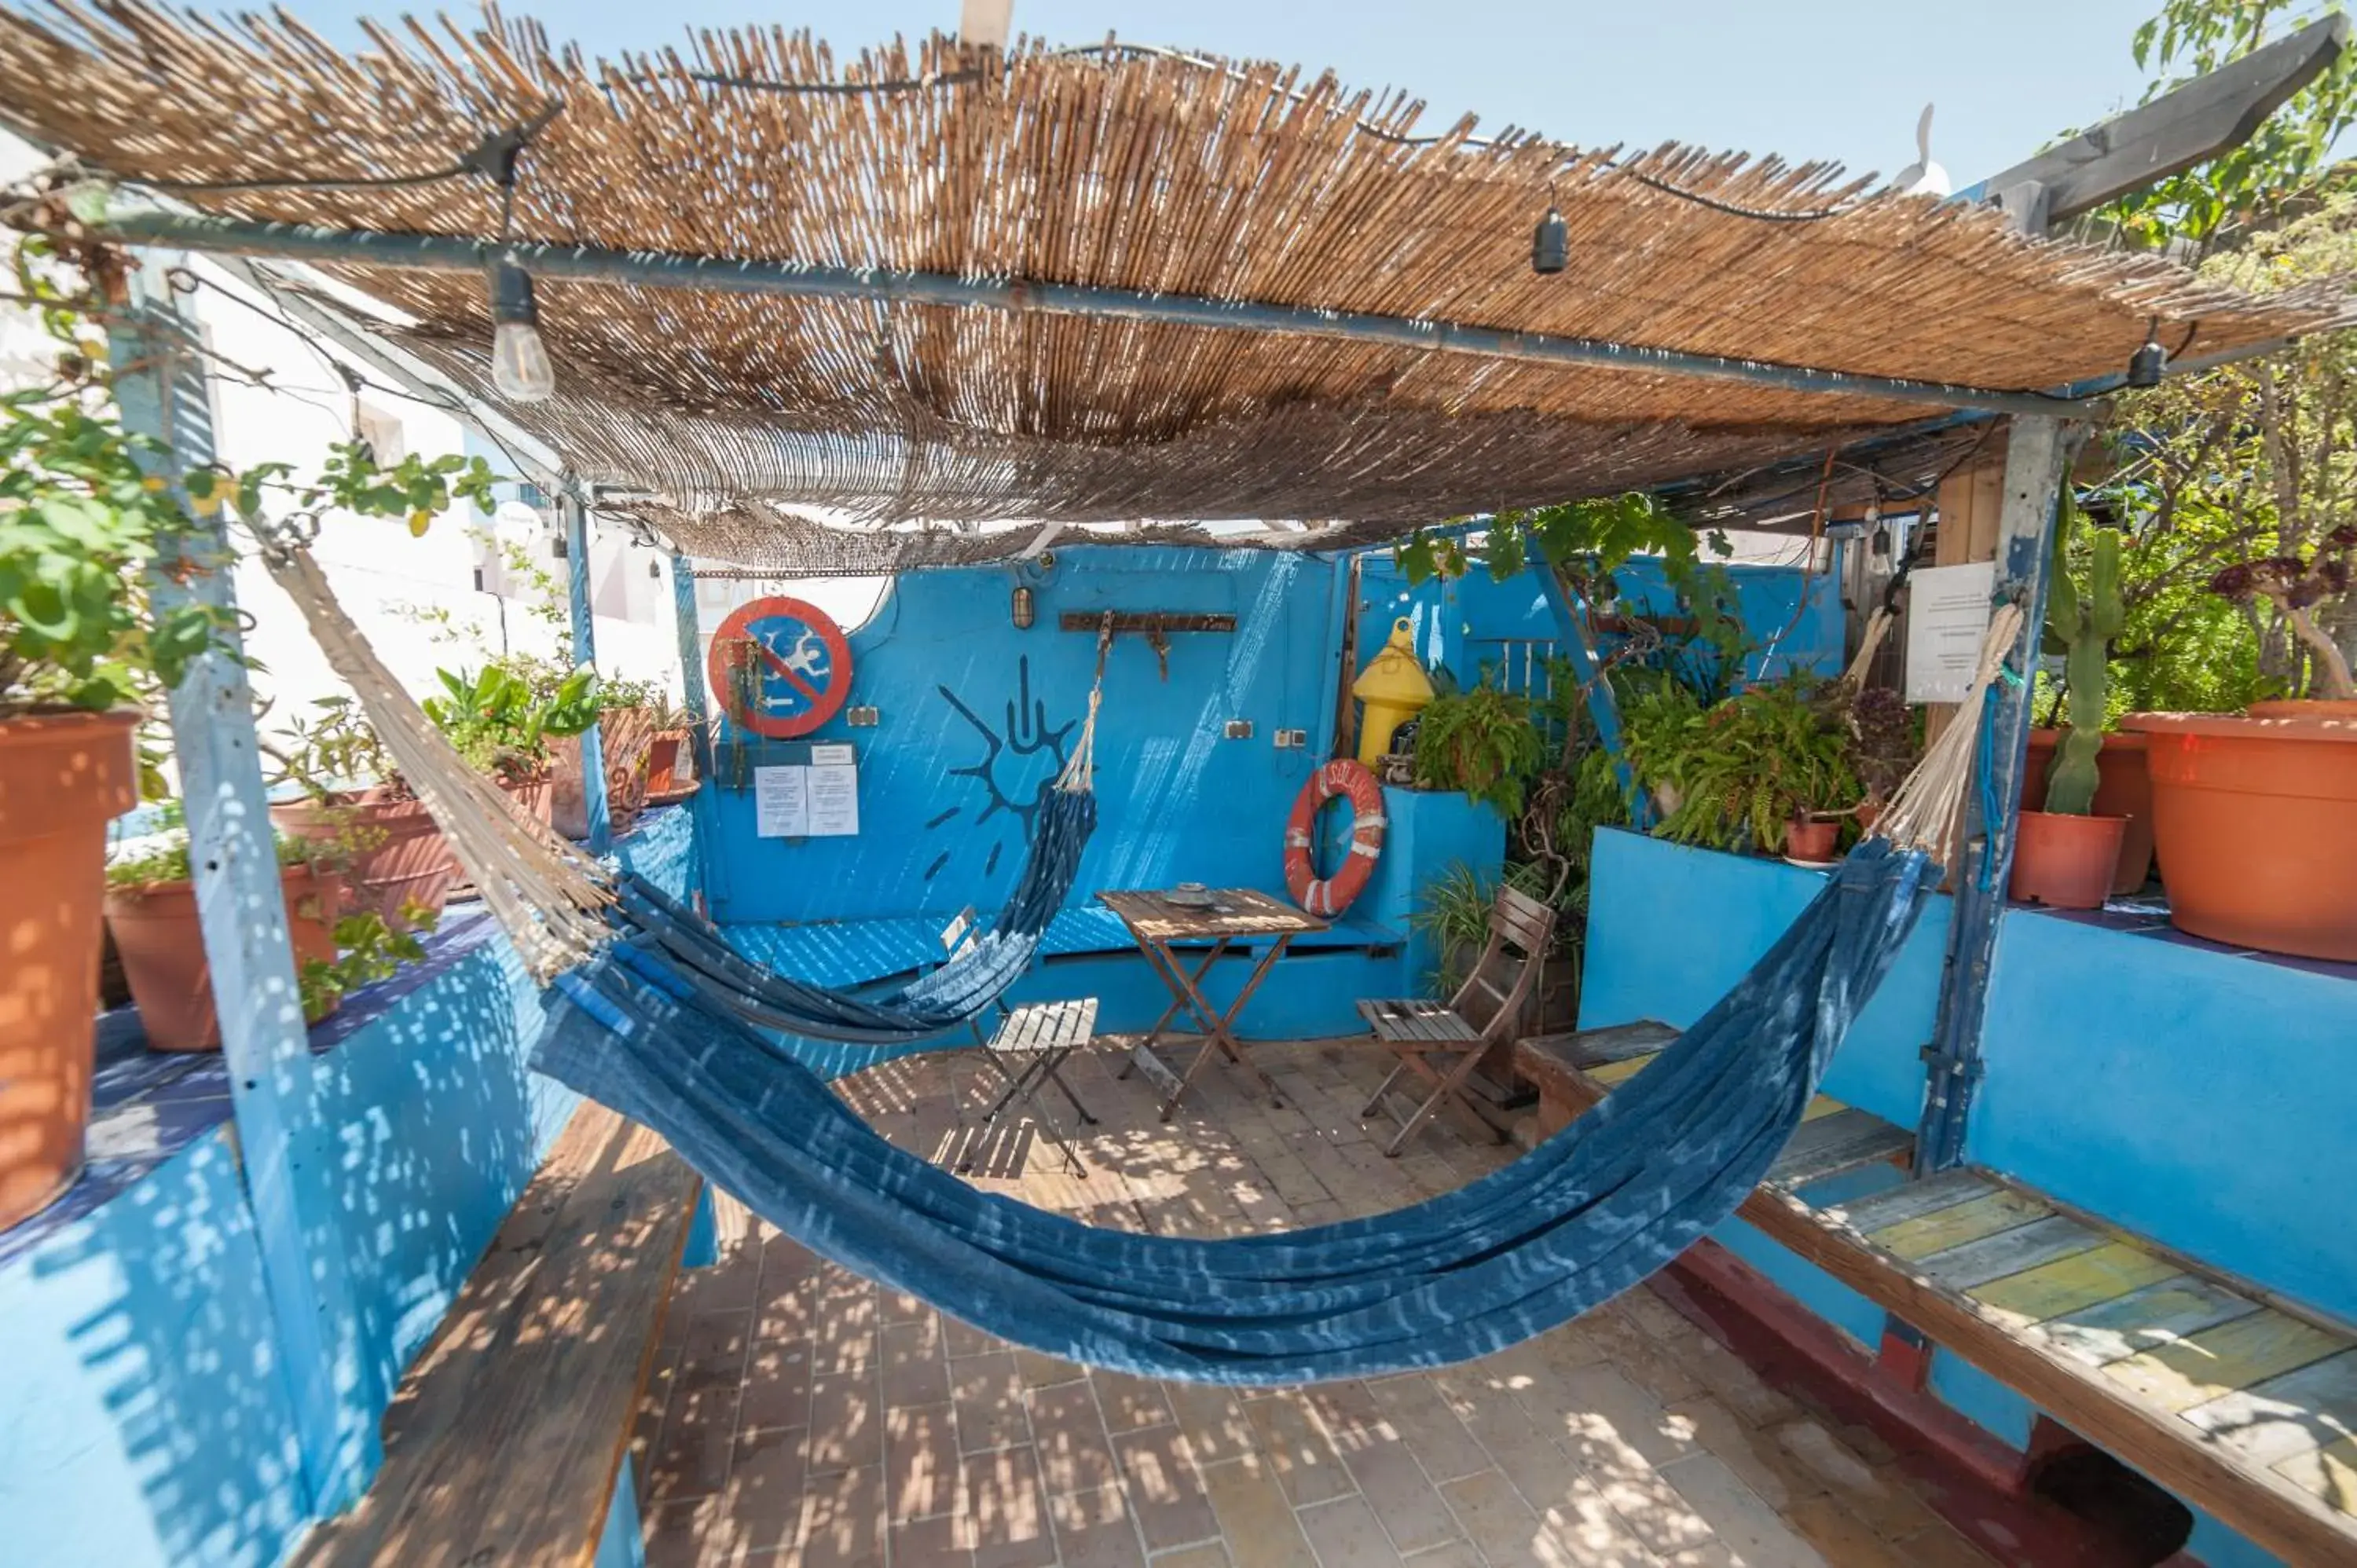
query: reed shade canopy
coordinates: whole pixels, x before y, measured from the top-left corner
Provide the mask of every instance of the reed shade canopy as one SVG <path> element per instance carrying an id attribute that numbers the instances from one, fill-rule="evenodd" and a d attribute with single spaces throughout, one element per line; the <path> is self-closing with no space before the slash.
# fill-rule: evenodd
<path id="1" fill-rule="evenodd" d="M 780 30 L 697 34 L 688 48 L 593 60 L 524 21 L 370 26 L 366 49 L 343 54 L 283 15 L 221 21 L 133 3 L 0 12 L 0 114 L 92 169 L 224 218 L 494 241 L 504 231 L 500 188 L 483 175 L 369 184 L 449 170 L 490 134 L 547 117 L 520 157 L 508 231 L 517 242 L 1102 288 L 1437 322 L 1999 390 L 2042 392 L 2118 376 L 2154 319 L 2172 353 L 2216 354 L 2303 332 L 2332 314 L 2317 295 L 2247 298 L 2202 285 L 2173 263 L 2021 237 L 1993 209 L 1876 191 L 1832 166 L 1691 150 L 1583 151 L 1516 131 L 1482 140 L 1469 120 L 1425 135 L 1416 102 L 1286 68 L 1125 48 L 968 49 L 942 38 L 846 56 Z M 856 521 L 1307 518 L 1397 525 L 1741 470 L 1938 417 L 1920 402 L 1319 336 L 909 302 L 785 297 L 541 275 L 538 303 L 559 395 L 510 413 L 594 482 L 652 493 L 690 512 L 749 498 L 831 510 Z M 339 277 L 407 314 L 406 345 L 487 397 L 491 326 L 480 274 L 340 265 Z M 1532 225 L 1552 201 L 1567 225 L 1568 270 L 1533 274 Z"/>

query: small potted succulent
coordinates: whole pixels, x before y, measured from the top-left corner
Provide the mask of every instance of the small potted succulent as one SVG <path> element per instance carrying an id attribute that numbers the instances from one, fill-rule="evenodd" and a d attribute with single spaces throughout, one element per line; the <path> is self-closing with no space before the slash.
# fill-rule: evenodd
<path id="1" fill-rule="evenodd" d="M 2264 557 L 2226 567 L 2211 579 L 2212 592 L 2255 607 L 2272 607 L 2305 651 L 2307 697 L 2255 702 L 2242 714 L 2136 713 L 2123 723 L 2148 736 L 2158 854 L 2166 872 L 2173 924 L 2200 936 L 2273 951 L 2345 961 L 2357 961 L 2357 688 L 2345 650 L 2323 628 L 2324 611 L 2345 609 L 2357 571 L 2357 524 L 2343 523 L 2301 553 Z"/>
<path id="2" fill-rule="evenodd" d="M 2066 657 L 2068 719 L 2043 779 L 2042 811 L 2025 807 L 2019 813 L 2009 892 L 2018 900 L 2069 908 L 2099 908 L 2117 880 L 2128 819 L 2094 811 L 2100 778 L 2097 757 L 2106 746 L 2103 728 L 2109 692 L 2109 643 L 2126 622 L 2120 590 L 2121 535 L 2111 528 L 2093 528 L 2088 534 L 2089 571 L 2083 588 L 2068 570 L 2073 515 L 2068 509 L 2056 532 L 2046 630 L 2049 641 L 2061 647 Z"/>

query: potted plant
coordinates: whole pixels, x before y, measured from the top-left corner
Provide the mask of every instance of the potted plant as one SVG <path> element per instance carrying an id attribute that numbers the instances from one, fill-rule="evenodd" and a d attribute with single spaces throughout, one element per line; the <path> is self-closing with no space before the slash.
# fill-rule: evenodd
<path id="1" fill-rule="evenodd" d="M 1526 699 L 1492 686 L 1485 680 L 1469 691 L 1445 692 L 1435 696 L 1417 716 L 1415 741 L 1415 783 L 1422 789 L 1463 792 L 1471 800 L 1486 803 L 1512 823 L 1523 815 L 1526 783 L 1544 763 L 1542 742 Z"/>
<path id="2" fill-rule="evenodd" d="M 1900 693 L 1887 686 L 1860 686 L 1847 693 L 1846 709 L 1853 767 L 1864 794 L 1854 812 L 1861 830 L 1869 829 L 1922 753 L 1921 712 L 1908 704 Z"/>
<path id="3" fill-rule="evenodd" d="M 272 804 L 273 823 L 281 832 L 314 844 L 338 847 L 347 857 L 347 888 L 354 908 L 398 922 L 411 907 L 437 918 L 461 870 L 438 826 L 407 785 L 355 703 L 341 696 L 317 699 L 318 718 L 307 724 L 297 717 L 281 740 L 263 744 L 281 766 L 280 781 L 293 781 L 304 789 L 304 798 Z"/>
<path id="4" fill-rule="evenodd" d="M 1815 865 L 1835 858 L 1842 826 L 1862 797 L 1841 690 L 1813 675 L 1797 674 L 1752 685 L 1708 709 L 1665 707 L 1630 732 L 1626 743 L 1639 783 L 1668 808 L 1655 830 L 1661 837 L 1727 850 L 1749 850 Z"/>
<path id="5" fill-rule="evenodd" d="M 690 745 L 693 719 L 683 709 L 671 703 L 667 695 L 656 694 L 649 714 L 652 732 L 648 757 L 647 803 L 661 804 L 685 798 L 698 789 L 700 781 L 693 776 Z"/>
<path id="6" fill-rule="evenodd" d="M 142 775 L 135 743 L 140 704 L 176 681 L 215 635 L 212 612 L 191 605 L 157 617 L 143 585 L 160 542 L 187 524 L 175 499 L 143 466 L 153 453 L 124 433 L 110 397 L 103 353 L 75 315 L 40 238 L 24 238 L 15 255 L 16 293 L 46 303 L 41 320 L 58 346 L 50 379 L 0 396 L 0 439 L 9 457 L 0 476 L 0 886 L 10 890 L 0 924 L 0 1230 L 16 1223 L 60 1195 L 80 1171 L 91 1101 L 107 822 L 135 804 Z"/>
<path id="7" fill-rule="evenodd" d="M 2172 923 L 2199 936 L 2268 950 L 2343 961 L 2357 961 L 2357 688 L 2346 653 L 2322 626 L 2323 613 L 2347 606 L 2357 564 L 2357 523 L 2343 523 L 2305 553 L 2264 557 L 2224 569 L 2212 580 L 2212 592 L 2241 604 L 2271 606 L 2308 654 L 2305 685 L 2311 697 L 2253 702 L 2242 715 L 2148 713 L 2130 714 L 2125 724 L 2148 736 L 2157 851 L 2167 872 Z"/>
<path id="8" fill-rule="evenodd" d="M 2126 623 L 2120 591 L 2121 536 L 2109 527 L 2089 530 L 2089 575 L 2083 592 L 2071 575 L 2069 558 L 2074 514 L 2067 506 L 2056 531 L 2045 639 L 2065 653 L 2068 717 L 2044 779 L 2043 809 L 2020 811 L 2009 891 L 2015 899 L 2077 909 L 2100 908 L 2118 877 L 2127 818 L 2094 811 L 2108 693 L 2109 643 Z"/>
<path id="9" fill-rule="evenodd" d="M 175 806 L 161 843 L 108 866 L 105 917 L 150 1048 L 161 1051 L 218 1050 L 221 1039 L 189 865 L 188 840 Z M 373 909 L 343 913 L 349 862 L 339 844 L 283 833 L 275 839 L 286 918 L 307 1020 L 315 1024 L 334 1011 L 345 993 L 425 954 L 414 932 L 434 929 L 435 914 L 415 903 L 400 911 L 401 929 Z"/>
<path id="10" fill-rule="evenodd" d="M 517 657 L 490 662 L 479 671 L 436 671 L 445 695 L 425 699 L 423 710 L 474 768 L 494 780 L 538 821 L 550 822 L 553 809 L 552 739 L 581 735 L 597 717 L 597 675 L 589 668 L 566 672 L 541 661 Z"/>

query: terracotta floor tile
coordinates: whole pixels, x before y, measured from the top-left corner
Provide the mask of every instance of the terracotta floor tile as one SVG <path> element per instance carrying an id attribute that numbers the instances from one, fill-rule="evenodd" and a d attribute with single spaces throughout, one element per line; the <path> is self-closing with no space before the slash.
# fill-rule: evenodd
<path id="1" fill-rule="evenodd" d="M 1266 1466 L 1255 1457 L 1247 1456 L 1204 1466 L 1201 1473 L 1206 1491 L 1218 1518 L 1235 1568 L 1320 1568 L 1285 1495 Z"/>

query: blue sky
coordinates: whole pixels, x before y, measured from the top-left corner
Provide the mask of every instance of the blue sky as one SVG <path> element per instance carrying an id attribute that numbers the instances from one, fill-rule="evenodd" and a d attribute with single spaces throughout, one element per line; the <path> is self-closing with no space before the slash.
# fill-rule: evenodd
<path id="1" fill-rule="evenodd" d="M 2142 83 L 2127 50 L 2131 33 L 2160 0 L 1979 0 L 1968 5 L 1915 0 L 1014 0 L 1015 27 L 1063 43 L 1105 35 L 1333 69 L 1349 83 L 1407 88 L 1430 103 L 1428 129 L 1471 110 L 1492 130 L 1512 123 L 1580 144 L 1649 145 L 1664 140 L 1836 161 L 1887 175 L 1912 161 L 1914 120 L 1925 101 L 1939 103 L 1932 151 L 1961 187 L 2026 156 L 2059 132 L 2132 103 Z M 660 5 L 608 0 L 515 0 L 509 14 L 533 16 L 595 52 L 677 43 L 689 27 L 804 25 L 842 48 L 956 25 L 959 0 L 671 0 Z M 358 15 L 398 15 L 401 1 L 289 0 L 292 10 L 343 43 L 359 36 L 339 21 Z"/>

